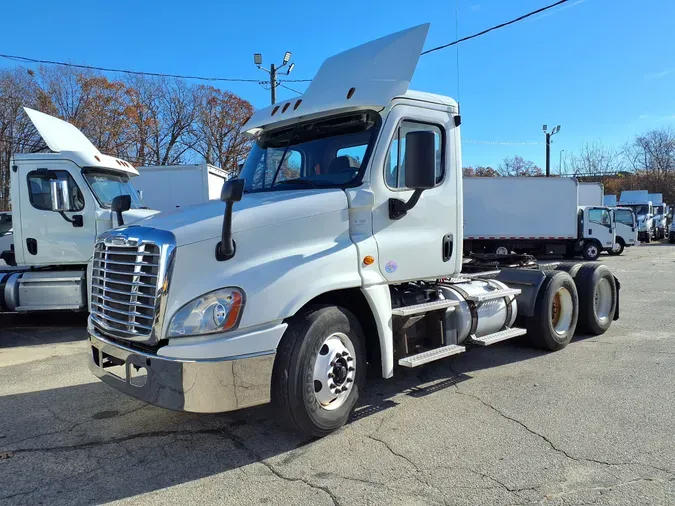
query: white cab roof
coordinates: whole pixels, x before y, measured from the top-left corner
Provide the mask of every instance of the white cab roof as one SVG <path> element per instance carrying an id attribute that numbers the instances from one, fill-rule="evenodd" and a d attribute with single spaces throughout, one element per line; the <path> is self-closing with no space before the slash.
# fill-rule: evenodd
<path id="1" fill-rule="evenodd" d="M 261 128 L 295 119 L 329 111 L 371 108 L 385 108 L 394 97 L 408 96 L 408 89 L 427 35 L 429 24 L 424 24 L 383 37 L 338 54 L 325 60 L 304 94 L 299 97 L 256 111 L 244 126 L 245 130 L 251 134 L 256 133 Z M 419 99 L 422 94 L 416 94 L 415 98 Z M 428 97 L 432 94 L 423 94 Z"/>
<path id="2" fill-rule="evenodd" d="M 93 167 L 117 170 L 135 176 L 139 174 L 130 163 L 114 157 L 102 154 L 89 140 L 82 132 L 73 125 L 65 121 L 32 109 L 24 107 L 24 110 L 31 120 L 36 129 L 47 145 L 54 152 L 59 153 L 61 158 L 65 158 L 71 160 L 81 167 Z M 54 154 L 30 154 L 31 159 L 54 159 Z M 20 154 L 15 158 L 21 158 Z"/>

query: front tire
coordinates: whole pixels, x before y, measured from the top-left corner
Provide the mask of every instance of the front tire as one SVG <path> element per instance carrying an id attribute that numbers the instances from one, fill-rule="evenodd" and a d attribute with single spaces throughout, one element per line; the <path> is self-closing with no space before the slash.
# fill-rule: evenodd
<path id="1" fill-rule="evenodd" d="M 609 254 L 610 255 L 614 256 L 618 256 L 622 254 L 625 248 L 624 242 L 618 241 L 612 248 L 607 250 Z"/>
<path id="2" fill-rule="evenodd" d="M 585 259 L 591 261 L 596 261 L 599 257 L 601 252 L 601 248 L 597 242 L 593 240 L 584 243 L 582 250 L 582 254 Z"/>
<path id="3" fill-rule="evenodd" d="M 579 312 L 579 301 L 574 279 L 565 271 L 548 271 L 543 284 L 537 296 L 534 314 L 527 322 L 527 333 L 532 344 L 536 347 L 552 351 L 563 349 L 571 340 L 576 328 Z"/>
<path id="4" fill-rule="evenodd" d="M 292 318 L 278 348 L 272 380 L 272 401 L 281 412 L 282 416 L 291 427 L 313 437 L 323 437 L 340 428 L 346 423 L 357 402 L 365 384 L 366 362 L 364 333 L 356 317 L 347 309 L 337 306 L 325 306 L 312 309 Z"/>

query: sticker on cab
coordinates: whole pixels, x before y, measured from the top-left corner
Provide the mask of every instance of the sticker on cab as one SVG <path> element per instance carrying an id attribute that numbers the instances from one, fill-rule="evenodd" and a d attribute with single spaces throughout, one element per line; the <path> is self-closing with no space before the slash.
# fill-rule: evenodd
<path id="1" fill-rule="evenodd" d="M 391 260 L 385 264 L 385 271 L 390 274 L 395 272 L 397 269 L 397 264 L 395 261 Z"/>

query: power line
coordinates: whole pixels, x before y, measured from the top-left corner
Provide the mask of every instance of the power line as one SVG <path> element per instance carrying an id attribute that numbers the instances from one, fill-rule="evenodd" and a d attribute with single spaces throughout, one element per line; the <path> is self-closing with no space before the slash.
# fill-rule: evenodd
<path id="1" fill-rule="evenodd" d="M 472 39 L 483 35 L 495 30 L 508 26 L 545 11 L 558 6 L 569 1 L 570 0 L 560 0 L 554 3 L 523 15 L 507 22 L 502 23 L 466 37 L 461 38 L 449 43 L 439 46 L 430 49 L 422 52 L 421 55 L 425 55 Z"/>
<path id="2" fill-rule="evenodd" d="M 289 90 L 298 94 L 302 94 L 304 93 L 300 91 L 288 86 L 281 83 L 282 82 L 277 82 L 277 86 L 279 86 Z"/>
<path id="3" fill-rule="evenodd" d="M 156 72 L 137 71 L 125 69 L 119 69 L 78 64 L 64 62 L 60 61 L 44 60 L 14 55 L 0 54 L 0 58 L 8 59 L 19 62 L 44 64 L 98 71 L 120 73 L 134 75 L 141 75 L 155 77 L 164 77 L 177 78 L 191 80 L 230 82 L 236 82 L 259 83 L 260 79 L 231 78 L 219 77 L 210 77 L 162 73 Z M 283 80 L 289 82 L 309 82 L 312 80 L 306 79 L 295 79 L 291 80 Z"/>

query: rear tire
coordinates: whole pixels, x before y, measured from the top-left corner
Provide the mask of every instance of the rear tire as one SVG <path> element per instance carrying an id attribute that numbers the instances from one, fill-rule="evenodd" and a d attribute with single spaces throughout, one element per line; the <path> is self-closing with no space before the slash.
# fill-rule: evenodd
<path id="1" fill-rule="evenodd" d="M 537 296 L 535 307 L 534 316 L 528 319 L 527 324 L 528 335 L 531 343 L 536 347 L 552 351 L 563 349 L 571 340 L 576 328 L 579 312 L 579 299 L 574 281 L 568 272 L 561 271 L 549 271 L 545 273 L 546 278 Z"/>
<path id="2" fill-rule="evenodd" d="M 555 270 L 567 272 L 573 278 L 575 277 L 578 271 L 583 264 L 578 262 L 576 263 L 562 263 L 557 266 Z"/>
<path id="3" fill-rule="evenodd" d="M 579 315 L 578 328 L 580 332 L 592 335 L 601 335 L 609 329 L 614 318 L 617 302 L 617 290 L 614 277 L 608 267 L 604 265 L 584 264 L 578 271 L 575 277 L 579 300 Z"/>
<path id="4" fill-rule="evenodd" d="M 272 381 L 272 402 L 281 412 L 282 416 L 291 427 L 313 437 L 323 437 L 340 428 L 346 423 L 357 402 L 365 384 L 366 370 L 365 338 L 361 327 L 355 316 L 344 308 L 336 306 L 325 306 L 312 309 L 293 318 L 278 347 Z M 333 388 L 341 389 L 347 387 L 346 391 L 333 395 Z"/>
<path id="5" fill-rule="evenodd" d="M 585 259 L 590 261 L 594 261 L 598 259 L 602 250 L 601 246 L 599 245 L 597 241 L 592 240 L 590 241 L 586 241 L 582 247 L 582 254 Z"/>

